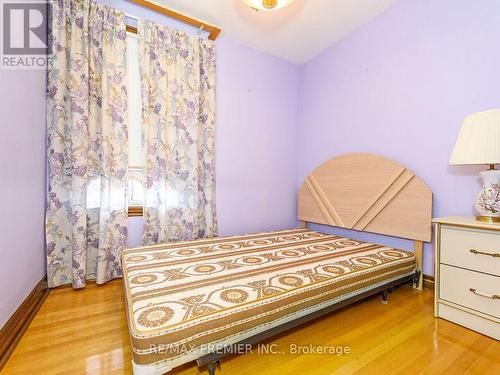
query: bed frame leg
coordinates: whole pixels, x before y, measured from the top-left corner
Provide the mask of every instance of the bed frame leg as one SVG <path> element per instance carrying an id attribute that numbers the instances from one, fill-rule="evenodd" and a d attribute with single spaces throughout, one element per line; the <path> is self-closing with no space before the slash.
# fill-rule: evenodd
<path id="1" fill-rule="evenodd" d="M 414 288 L 419 290 L 423 290 L 423 280 L 421 276 L 422 274 L 423 273 L 419 270 L 420 271 L 416 271 L 415 276 L 413 280 L 413 286 Z"/>
<path id="2" fill-rule="evenodd" d="M 215 369 L 218 368 L 220 369 L 220 360 L 216 360 L 211 362 L 208 364 L 208 369 L 209 375 L 214 375 L 215 373 Z"/>
<path id="3" fill-rule="evenodd" d="M 414 244 L 414 252 L 417 264 L 418 274 L 416 275 L 417 279 L 418 280 L 414 280 L 414 288 L 421 291 L 423 290 L 423 242 L 415 239 Z"/>
<path id="4" fill-rule="evenodd" d="M 381 303 L 384 304 L 388 304 L 388 289 L 384 289 L 386 290 L 383 290 L 382 295 L 382 299 Z"/>

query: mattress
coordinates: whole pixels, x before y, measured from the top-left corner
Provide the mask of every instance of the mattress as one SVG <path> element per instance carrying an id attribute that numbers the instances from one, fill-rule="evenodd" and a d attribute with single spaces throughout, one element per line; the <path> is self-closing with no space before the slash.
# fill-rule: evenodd
<path id="1" fill-rule="evenodd" d="M 416 267 L 415 258 L 411 252 L 304 229 L 298 229 L 240 236 L 172 243 L 124 250 L 122 256 L 128 322 L 132 348 L 134 374 L 160 374 L 228 345 L 328 306 L 342 300 L 413 273 Z"/>

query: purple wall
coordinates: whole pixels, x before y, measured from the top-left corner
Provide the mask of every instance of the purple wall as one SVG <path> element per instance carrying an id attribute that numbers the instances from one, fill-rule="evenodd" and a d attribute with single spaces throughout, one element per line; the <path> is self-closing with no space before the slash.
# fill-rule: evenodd
<path id="1" fill-rule="evenodd" d="M 224 38 L 218 43 L 217 122 L 217 151 L 216 155 L 217 179 L 217 210 L 221 235 L 253 232 L 274 229 L 284 229 L 296 226 L 296 213 L 298 146 L 299 68 L 293 65 L 232 42 Z"/>
<path id="2" fill-rule="evenodd" d="M 500 2 L 492 0 L 404 0 L 391 8 L 301 68 L 301 100 L 299 182 L 318 165 L 333 156 L 351 152 L 370 152 L 391 158 L 410 168 L 426 182 L 434 193 L 434 216 L 455 215 L 472 215 L 474 199 L 479 190 L 478 167 L 450 167 L 448 160 L 463 119 L 468 113 L 500 107 L 500 49 L 496 48 L 500 34 Z M 400 241 L 349 231 L 337 231 L 355 237 L 402 246 L 412 246 L 406 241 Z M 429 244 L 426 248 L 424 272 L 433 275 L 433 253 Z"/>
<path id="3" fill-rule="evenodd" d="M 2 215 L 0 219 L 0 294 L 0 329 L 45 273 L 44 229 L 45 179 L 45 71 L 16 71 L 0 70 L 0 112 L 1 116 L 0 125 L 0 169 L 1 173 L 0 194 L 2 201 Z"/>

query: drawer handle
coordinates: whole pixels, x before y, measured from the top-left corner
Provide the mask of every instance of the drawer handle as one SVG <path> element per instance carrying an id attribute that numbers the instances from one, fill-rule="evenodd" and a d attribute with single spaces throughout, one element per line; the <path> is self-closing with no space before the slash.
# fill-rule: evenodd
<path id="1" fill-rule="evenodd" d="M 474 294 L 478 296 L 484 297 L 486 298 L 495 300 L 496 299 L 500 299 L 500 295 L 493 294 L 493 295 L 480 292 L 473 288 L 468 289 Z"/>
<path id="2" fill-rule="evenodd" d="M 495 257 L 500 257 L 500 253 L 491 253 L 479 251 L 475 249 L 470 249 L 469 251 L 474 254 L 478 254 L 490 256 Z"/>

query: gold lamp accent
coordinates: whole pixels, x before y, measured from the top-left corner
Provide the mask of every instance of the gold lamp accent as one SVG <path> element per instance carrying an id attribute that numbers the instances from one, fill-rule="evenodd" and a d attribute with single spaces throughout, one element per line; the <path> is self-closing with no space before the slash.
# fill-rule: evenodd
<path id="1" fill-rule="evenodd" d="M 258 10 L 262 10 L 266 11 L 275 10 L 282 8 L 291 4 L 294 0 L 243 0 L 244 2 L 252 8 L 258 11 Z"/>
<path id="2" fill-rule="evenodd" d="M 500 222 L 500 170 L 495 169 L 495 164 L 500 164 L 500 109 L 495 109 L 476 113 L 470 115 L 465 118 L 450 159 L 450 164 L 455 165 L 469 165 L 480 164 L 487 165 L 488 169 L 479 173 L 483 182 L 483 186 L 476 202 L 476 208 L 479 213 L 476 219 L 480 221 L 491 222 Z"/>

